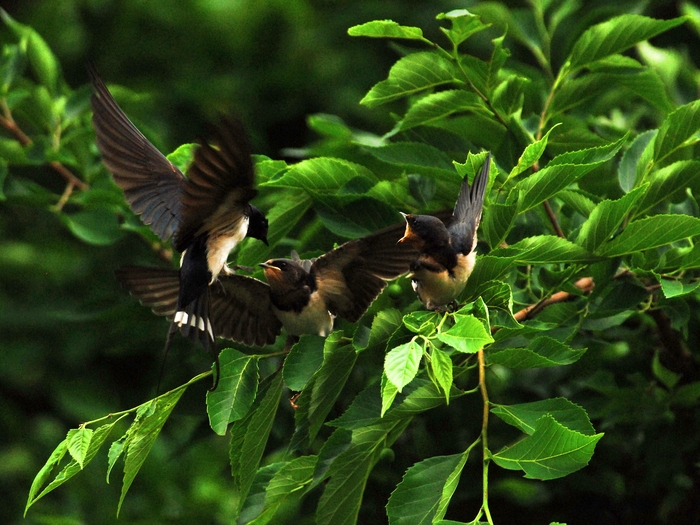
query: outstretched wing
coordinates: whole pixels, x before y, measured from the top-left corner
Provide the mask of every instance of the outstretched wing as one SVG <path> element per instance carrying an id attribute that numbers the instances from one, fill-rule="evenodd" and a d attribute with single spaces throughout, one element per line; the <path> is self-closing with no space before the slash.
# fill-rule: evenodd
<path id="1" fill-rule="evenodd" d="M 195 327 L 184 323 L 181 329 L 184 336 L 191 336 L 196 327 L 203 339 L 207 337 L 206 328 L 207 315 L 215 336 L 230 339 L 248 345 L 264 346 L 273 342 L 281 330 L 281 324 L 271 309 L 268 285 L 250 277 L 235 275 L 225 275 L 208 288 L 208 293 L 202 295 L 202 304 L 207 307 L 203 310 L 197 308 L 198 300 L 191 303 L 192 312 L 186 311 L 190 319 L 203 319 L 203 330 L 199 330 L 198 322 Z M 115 273 L 120 283 L 145 306 L 152 308 L 154 313 L 172 318 L 176 311 L 180 283 L 178 270 L 167 268 L 126 266 L 118 269 Z"/>
<path id="2" fill-rule="evenodd" d="M 216 149 L 202 140 L 195 151 L 194 160 L 187 172 L 187 181 L 184 187 L 182 202 L 182 225 L 175 237 L 176 248 L 181 251 L 187 248 L 195 236 L 206 231 L 210 233 L 220 229 L 228 229 L 241 220 L 248 209 L 248 202 L 258 193 L 254 188 L 254 170 L 249 142 L 241 123 L 235 120 L 224 120 L 221 126 L 213 132 Z"/>
<path id="3" fill-rule="evenodd" d="M 115 181 L 123 190 L 127 201 L 134 212 L 164 241 L 171 237 L 177 231 L 181 217 L 181 197 L 185 180 L 181 172 L 161 153 L 156 149 L 132 123 L 117 104 L 94 67 L 90 65 L 88 69 L 94 89 L 91 101 L 93 112 L 93 124 L 96 131 L 98 147 L 102 155 L 102 161 L 113 175 Z"/>
<path id="4" fill-rule="evenodd" d="M 281 331 L 282 325 L 273 312 L 270 299 L 270 289 L 268 285 L 254 278 L 238 275 L 224 275 L 210 287 L 212 300 L 211 307 L 211 320 L 216 334 L 220 337 L 231 339 L 250 346 L 262 346 L 273 343 Z"/>
<path id="5" fill-rule="evenodd" d="M 404 224 L 400 223 L 384 229 L 362 238 L 350 241 L 320 257 L 312 264 L 311 273 L 315 277 L 318 289 L 331 312 L 352 322 L 356 322 L 362 316 L 386 285 L 386 281 L 396 278 L 409 271 L 411 262 L 417 259 L 419 255 L 418 251 L 407 243 L 398 243 L 404 232 Z"/>
<path id="6" fill-rule="evenodd" d="M 453 219 L 448 228 L 452 244 L 457 252 L 466 255 L 472 251 L 477 241 L 476 233 L 481 219 L 484 199 L 488 180 L 491 158 L 490 152 L 485 159 L 481 172 L 475 178 L 470 189 L 466 175 L 465 177 L 453 213 Z"/>

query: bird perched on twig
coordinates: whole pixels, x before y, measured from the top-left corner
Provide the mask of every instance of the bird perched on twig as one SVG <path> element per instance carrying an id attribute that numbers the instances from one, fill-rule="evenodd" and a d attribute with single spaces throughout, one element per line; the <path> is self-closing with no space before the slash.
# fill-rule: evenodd
<path id="1" fill-rule="evenodd" d="M 420 252 L 419 257 L 410 265 L 412 285 L 423 305 L 430 310 L 444 309 L 449 305 L 455 306 L 455 300 L 464 288 L 476 262 L 477 230 L 480 222 L 492 155 L 488 154 L 481 171 L 475 178 L 471 188 L 465 175 L 451 219 L 445 224 L 442 220 L 430 215 L 403 214 L 406 222 L 405 234 L 398 242 L 411 244 Z"/>
<path id="2" fill-rule="evenodd" d="M 335 317 L 338 316 L 352 322 L 358 321 L 390 280 L 408 272 L 410 264 L 419 254 L 411 245 L 397 243 L 403 231 L 403 223 L 348 242 L 315 259 L 302 260 L 294 252 L 291 259 L 272 259 L 260 264 L 269 283 L 241 275 L 224 275 L 219 278 L 220 286 L 211 286 L 211 319 L 215 334 L 246 344 L 262 346 L 272 342 L 284 326 L 288 334 L 287 348 L 303 334 L 327 335 L 332 331 Z M 177 276 L 175 270 L 159 268 L 125 267 L 117 271 L 117 278 L 128 291 L 159 315 L 173 315 L 176 309 Z"/>
<path id="3" fill-rule="evenodd" d="M 179 328 L 183 335 L 202 342 L 205 349 L 215 349 L 215 333 L 210 318 L 211 286 L 220 276 L 232 273 L 226 263 L 230 252 L 246 235 L 267 243 L 268 221 L 260 210 L 248 202 L 258 194 L 254 187 L 254 169 L 248 140 L 240 122 L 226 119 L 214 133 L 215 148 L 201 139 L 195 150 L 193 162 L 187 171 L 187 177 L 150 143 L 132 123 L 117 104 L 92 64 L 88 69 L 94 88 L 91 102 L 98 146 L 104 163 L 122 189 L 131 208 L 163 241 L 173 238 L 175 249 L 183 254 L 178 275 L 178 293 L 176 307 L 166 343 L 166 352 L 173 333 Z"/>

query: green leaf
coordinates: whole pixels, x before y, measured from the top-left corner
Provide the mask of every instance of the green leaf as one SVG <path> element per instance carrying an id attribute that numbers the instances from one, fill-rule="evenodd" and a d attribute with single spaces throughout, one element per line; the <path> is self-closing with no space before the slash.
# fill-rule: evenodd
<path id="1" fill-rule="evenodd" d="M 258 361 L 256 356 L 249 356 L 228 347 L 222 351 L 219 357 L 220 363 L 220 377 L 216 390 L 207 392 L 206 400 L 208 417 L 212 430 L 219 435 L 225 435 L 229 423 L 243 418 L 251 407 L 255 399 L 258 385 Z"/>
<path id="2" fill-rule="evenodd" d="M 320 367 L 323 362 L 323 351 L 325 343 L 325 338 L 315 335 L 310 335 L 306 334 L 301 336 L 298 342 L 294 344 L 286 357 L 284 361 L 283 370 L 284 379 L 288 388 L 293 391 L 302 391 L 313 375 Z"/>
<path id="3" fill-rule="evenodd" d="M 199 146 L 199 144 L 193 143 L 187 143 L 180 146 L 166 157 L 171 162 L 182 172 L 186 173 L 194 158 L 194 152 Z"/>
<path id="4" fill-rule="evenodd" d="M 317 458 L 316 456 L 303 456 L 289 461 L 276 471 L 267 484 L 264 493 L 264 504 L 262 509 L 255 519 L 244 521 L 251 525 L 268 523 L 283 506 L 292 505 L 300 500 L 304 493 L 303 489 L 311 482 Z"/>
<path id="5" fill-rule="evenodd" d="M 391 20 L 375 20 L 359 25 L 354 26 L 348 29 L 348 35 L 358 37 L 385 38 L 395 38 L 415 40 L 424 40 L 422 30 L 417 27 L 403 26 Z"/>
<path id="6" fill-rule="evenodd" d="M 324 348 L 324 358 L 322 366 L 318 369 L 306 386 L 297 401 L 300 407 L 295 413 L 296 429 L 290 445 L 291 450 L 306 446 L 314 440 L 352 371 L 357 357 L 353 344 L 346 339 L 342 331 L 334 331 L 326 338 Z"/>
<path id="7" fill-rule="evenodd" d="M 538 418 L 532 435 L 491 456 L 494 462 L 503 468 L 511 470 L 524 470 L 526 478 L 548 480 L 560 478 L 579 470 L 587 465 L 593 454 L 596 443 L 603 437 L 602 433 L 589 436 L 569 429 L 559 423 L 549 414 Z"/>
<path id="8" fill-rule="evenodd" d="M 445 395 L 432 382 L 417 376 L 411 383 L 407 385 L 402 393 L 397 395 L 394 406 L 383 415 L 383 421 L 389 422 L 409 419 L 416 415 L 440 406 L 445 406 Z M 450 392 L 450 400 L 455 399 L 465 394 L 453 386 Z"/>
<path id="9" fill-rule="evenodd" d="M 380 160 L 403 168 L 430 178 L 460 184 L 461 180 L 455 171 L 450 158 L 446 153 L 428 144 L 413 142 L 394 142 L 381 147 L 367 147 L 363 150 Z"/>
<path id="10" fill-rule="evenodd" d="M 686 144 L 690 139 L 694 142 L 698 141 L 694 136 L 700 128 L 700 100 L 696 100 L 680 107 L 668 115 L 659 129 L 654 145 L 654 161 L 658 163 Z"/>
<path id="11" fill-rule="evenodd" d="M 72 458 L 79 464 L 81 469 L 84 468 L 85 457 L 89 449 L 93 434 L 93 430 L 85 427 L 79 427 L 81 428 L 69 430 L 66 438 L 68 441 L 68 450 Z"/>
<path id="12" fill-rule="evenodd" d="M 657 215 L 630 223 L 618 237 L 600 246 L 596 253 L 608 257 L 614 257 L 654 248 L 682 240 L 692 236 L 700 235 L 700 219 L 683 215 Z"/>
<path id="13" fill-rule="evenodd" d="M 577 190 L 564 190 L 558 194 L 558 199 L 562 201 L 565 205 L 569 206 L 584 217 L 588 217 L 597 204 L 586 195 Z"/>
<path id="14" fill-rule="evenodd" d="M 583 164 L 579 165 L 569 164 L 550 165 L 549 165 L 536 173 L 518 182 L 514 190 L 519 192 L 519 212 L 522 213 L 535 207 L 554 196 L 596 168 L 598 164 Z"/>
<path id="15" fill-rule="evenodd" d="M 58 90 L 58 83 L 60 72 L 60 65 L 58 60 L 42 37 L 32 28 L 26 25 L 20 24 L 10 17 L 6 11 L 0 9 L 0 16 L 3 20 L 14 32 L 20 38 L 26 40 L 27 54 L 29 61 L 39 80 L 42 85 L 46 86 L 51 94 L 56 95 Z"/>
<path id="16" fill-rule="evenodd" d="M 420 310 L 420 311 L 411 312 L 403 317 L 403 323 L 411 332 L 427 336 L 433 333 L 440 320 L 440 316 L 437 312 Z"/>
<path id="17" fill-rule="evenodd" d="M 593 72 L 567 82 L 556 92 L 550 107 L 549 118 L 587 103 L 592 103 L 606 95 L 610 95 L 612 85 L 618 92 L 618 96 L 634 94 L 664 113 L 671 111 L 674 107 L 668 95 L 666 87 L 656 71 L 645 68 L 631 70 L 627 69 L 622 72 Z"/>
<path id="18" fill-rule="evenodd" d="M 551 235 L 540 235 L 526 238 L 505 248 L 495 250 L 489 255 L 496 256 L 507 255 L 519 264 L 541 264 L 564 263 L 584 263 L 593 261 L 597 259 L 583 248 L 565 239 Z"/>
<path id="19" fill-rule="evenodd" d="M 123 232 L 120 230 L 116 214 L 105 208 L 97 208 L 97 209 L 78 212 L 70 215 L 66 214 L 61 214 L 61 218 L 66 225 L 73 234 L 80 239 L 90 244 L 100 246 L 104 246 L 113 244 L 123 236 Z"/>
<path id="20" fill-rule="evenodd" d="M 240 497 L 239 506 L 243 505 L 252 484 L 271 431 L 279 404 L 283 386 L 282 374 L 278 373 L 266 380 L 260 389 L 253 408 L 244 419 L 234 423 L 231 430 L 231 437 L 230 456 L 233 476 L 238 483 Z"/>
<path id="21" fill-rule="evenodd" d="M 449 502 L 456 488 L 459 477 L 468 457 L 468 453 L 462 453 L 449 456 L 438 456 L 429 458 L 415 464 L 407 470 L 403 478 L 391 495 L 386 507 L 390 525 L 410 525 L 418 523 L 430 524 L 444 517 Z"/>
<path id="22" fill-rule="evenodd" d="M 539 336 L 532 340 L 526 348 L 511 348 L 488 353 L 488 359 L 490 363 L 497 364 L 510 368 L 517 369 L 538 368 L 571 364 L 579 360 L 587 349 L 574 349 L 552 338 L 544 336 Z"/>
<path id="23" fill-rule="evenodd" d="M 647 212 L 659 204 L 673 197 L 677 192 L 688 187 L 694 187 L 697 179 L 700 174 L 700 162 L 691 160 L 676 162 L 657 171 L 650 178 L 650 184 L 648 188 L 635 211 L 635 216 L 639 216 Z"/>
<path id="24" fill-rule="evenodd" d="M 400 393 L 405 385 L 411 382 L 418 372 L 421 359 L 423 355 L 423 347 L 412 339 L 409 343 L 403 344 L 392 349 L 386 354 L 384 366 L 384 371 L 387 377 L 396 387 Z"/>
<path id="25" fill-rule="evenodd" d="M 287 187 L 322 193 L 323 192 L 336 192 L 350 181 L 356 178 L 361 178 L 376 184 L 377 180 L 371 171 L 361 165 L 341 159 L 326 157 L 320 157 L 302 161 L 293 165 L 279 176 L 272 178 L 260 186 L 269 187 Z"/>
<path id="26" fill-rule="evenodd" d="M 395 224 L 402 219 L 395 209 L 386 203 L 371 197 L 365 197 L 346 199 L 342 196 L 325 194 L 315 196 L 314 208 L 326 228 L 337 235 L 348 238 L 355 238 L 368 235 L 385 227 Z"/>
<path id="27" fill-rule="evenodd" d="M 465 9 L 458 9 L 437 15 L 437 20 L 450 20 L 452 29 L 439 28 L 449 39 L 452 43 L 454 47 L 458 46 L 472 35 L 488 28 L 489 26 L 482 23 L 479 17 L 471 13 Z"/>
<path id="28" fill-rule="evenodd" d="M 59 464 L 65 455 L 68 449 L 68 438 L 66 438 L 56 447 L 45 464 L 36 475 L 31 485 L 24 513 L 25 515 L 30 506 L 39 499 L 42 495 L 37 496 L 41 488 L 48 479 L 54 467 Z"/>
<path id="29" fill-rule="evenodd" d="M 373 107 L 441 85 L 454 82 L 454 66 L 438 52 L 426 51 L 411 54 L 400 59 L 391 68 L 387 79 L 376 84 L 359 103 L 369 107 Z"/>
<path id="30" fill-rule="evenodd" d="M 150 451 L 164 424 L 182 395 L 187 388 L 179 388 L 154 399 L 138 411 L 145 415 L 137 419 L 132 426 L 133 430 L 129 437 L 126 453 L 123 483 L 117 511 L 118 516 L 124 499 L 132 483 Z"/>
<path id="31" fill-rule="evenodd" d="M 389 380 L 385 372 L 383 371 L 381 381 L 381 399 L 382 403 L 380 415 L 382 417 L 384 417 L 385 413 L 390 409 L 393 403 L 399 392 L 397 387 L 395 386 L 393 382 Z"/>
<path id="32" fill-rule="evenodd" d="M 682 280 L 659 278 L 658 280 L 664 295 L 668 299 L 685 295 L 694 292 L 700 285 L 700 281 L 696 280 L 690 280 L 686 279 Z"/>
<path id="33" fill-rule="evenodd" d="M 673 372 L 662 365 L 659 358 L 659 353 L 658 351 L 654 353 L 654 358 L 652 361 L 652 371 L 655 377 L 661 381 L 667 389 L 673 389 L 678 383 L 682 376 L 682 375 Z"/>
<path id="34" fill-rule="evenodd" d="M 600 202 L 592 212 L 586 222 L 581 226 L 576 242 L 588 251 L 593 252 L 613 235 L 633 208 L 640 197 L 646 198 L 647 184 L 637 188 L 621 198 L 614 201 L 606 200 Z"/>
<path id="35" fill-rule="evenodd" d="M 456 113 L 475 112 L 480 112 L 488 115 L 490 113 L 485 107 L 480 98 L 474 93 L 462 90 L 447 90 L 429 94 L 412 104 L 399 124 L 396 131 L 403 131 L 421 125 L 428 125 Z"/>
<path id="36" fill-rule="evenodd" d="M 508 204 L 503 204 L 493 203 L 489 205 L 484 209 L 481 227 L 488 244 L 493 249 L 497 248 L 504 242 L 512 227 L 518 212 L 518 202 Z"/>
<path id="37" fill-rule="evenodd" d="M 595 431 L 585 410 L 581 407 L 564 398 L 553 398 L 534 402 L 511 405 L 496 405 L 490 411 L 507 423 L 518 428 L 529 436 L 534 433 L 537 421 L 543 416 L 548 415 L 552 417 L 560 424 L 570 430 L 586 435 L 594 435 Z"/>
<path id="38" fill-rule="evenodd" d="M 585 31 L 574 45 L 569 60 L 571 69 L 575 70 L 613 54 L 622 53 L 637 43 L 646 40 L 681 24 L 685 21 L 685 16 L 669 20 L 658 20 L 639 15 L 625 14 L 594 26 Z"/>
<path id="39" fill-rule="evenodd" d="M 552 131 L 556 126 L 552 126 L 542 138 L 527 146 L 520 157 L 516 166 L 511 171 L 506 180 L 506 182 L 511 179 L 522 173 L 534 165 L 541 157 L 545 150 L 549 136 Z"/>
<path id="40" fill-rule="evenodd" d="M 330 479 L 326 486 L 318 504 L 316 515 L 316 524 L 321 525 L 355 525 L 366 483 L 368 478 L 381 450 L 381 444 L 368 442 L 352 446 L 340 454 L 333 462 L 328 472 Z"/>
<path id="41" fill-rule="evenodd" d="M 430 367 L 439 387 L 444 391 L 447 403 L 449 404 L 449 398 L 453 380 L 453 365 L 450 356 L 444 351 L 438 348 L 433 347 L 430 356 Z"/>
<path id="42" fill-rule="evenodd" d="M 484 327 L 481 321 L 472 315 L 463 315 L 455 314 L 455 324 L 447 331 L 438 333 L 438 339 L 443 342 L 449 345 L 459 352 L 468 353 L 475 353 L 482 349 L 485 345 L 493 342 L 493 339 Z"/>
<path id="43" fill-rule="evenodd" d="M 369 340 L 367 348 L 374 348 L 385 344 L 396 330 L 402 323 L 402 314 L 395 308 L 383 310 L 376 315 L 372 323 Z"/>
<path id="44" fill-rule="evenodd" d="M 625 192 L 629 192 L 638 185 L 639 181 L 638 174 L 645 171 L 639 167 L 644 152 L 657 134 L 659 130 L 649 130 L 638 135 L 633 141 L 623 155 L 618 170 L 618 179 L 621 187 Z"/>
<path id="45" fill-rule="evenodd" d="M 42 486 L 48 479 L 54 467 L 58 465 L 64 456 L 68 449 L 68 436 L 56 448 L 52 453 L 49 459 L 36 476 L 31 486 L 25 510 L 25 514 L 31 505 L 50 492 L 67 481 L 82 470 L 80 464 L 73 458 L 56 476 L 52 482 L 48 485 L 37 495 Z M 103 425 L 94 430 L 89 447 L 84 456 L 83 463 L 83 467 L 90 463 L 106 440 L 117 421 Z"/>

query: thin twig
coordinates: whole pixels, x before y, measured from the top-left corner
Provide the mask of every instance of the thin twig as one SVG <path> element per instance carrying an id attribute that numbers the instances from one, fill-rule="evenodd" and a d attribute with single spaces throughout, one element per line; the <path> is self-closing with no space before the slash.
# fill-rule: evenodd
<path id="1" fill-rule="evenodd" d="M 558 222 L 556 215 L 551 207 L 551 206 L 546 199 L 543 203 L 544 208 L 554 229 L 557 236 L 561 238 L 566 238 Z"/>
<path id="2" fill-rule="evenodd" d="M 552 304 L 568 301 L 576 296 L 568 292 L 561 291 L 554 294 L 550 297 L 542 300 L 519 311 L 514 314 L 514 318 L 519 322 L 527 320 L 533 317 L 543 310 L 546 307 Z M 589 293 L 596 286 L 592 277 L 584 277 L 575 282 L 573 285 L 584 293 Z"/>
<path id="3" fill-rule="evenodd" d="M 488 504 L 488 470 L 490 462 L 490 452 L 488 448 L 488 424 L 490 408 L 490 403 L 486 384 L 485 371 L 485 357 L 483 347 L 478 351 L 479 384 L 482 396 L 483 404 L 482 426 L 481 435 L 483 455 L 482 497 L 482 508 L 485 514 L 489 524 L 493 525 L 493 521 L 490 512 Z"/>
<path id="4" fill-rule="evenodd" d="M 0 124 L 13 134 L 20 144 L 25 147 L 30 146 L 33 142 L 31 138 L 23 132 L 23 131 L 17 124 L 12 115 L 9 107 L 3 98 L 0 102 L 2 106 L 3 114 L 0 118 Z M 77 177 L 58 161 L 50 161 L 49 166 L 62 176 L 69 184 L 84 190 L 88 189 L 89 185 Z"/>

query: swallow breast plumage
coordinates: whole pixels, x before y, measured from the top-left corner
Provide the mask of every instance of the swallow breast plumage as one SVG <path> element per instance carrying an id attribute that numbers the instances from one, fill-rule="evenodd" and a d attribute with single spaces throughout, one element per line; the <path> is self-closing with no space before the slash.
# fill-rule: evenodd
<path id="1" fill-rule="evenodd" d="M 104 163 L 122 189 L 131 208 L 163 242 L 173 237 L 175 249 L 183 253 L 178 274 L 178 295 L 172 328 L 179 327 L 183 335 L 200 340 L 206 348 L 216 340 L 210 317 L 211 297 L 210 288 L 220 275 L 231 273 L 226 263 L 230 251 L 247 235 L 266 242 L 268 223 L 262 212 L 248 202 L 258 194 L 254 187 L 254 170 L 249 143 L 241 124 L 234 120 L 226 120 L 213 132 L 216 148 L 201 140 L 195 151 L 193 161 L 187 172 L 187 177 L 150 143 L 121 110 L 94 68 L 90 66 L 89 71 L 94 88 L 91 100 L 98 147 Z"/>
<path id="2" fill-rule="evenodd" d="M 399 242 L 412 244 L 419 252 L 419 257 L 410 264 L 412 285 L 423 305 L 429 310 L 442 309 L 453 303 L 465 287 L 468 278 L 475 266 L 476 258 L 477 230 L 480 222 L 489 173 L 491 154 L 487 156 L 481 171 L 475 178 L 471 188 L 465 175 L 452 216 L 446 225 L 439 219 L 430 215 L 420 215 L 404 214 L 406 224 L 405 233 Z"/>

